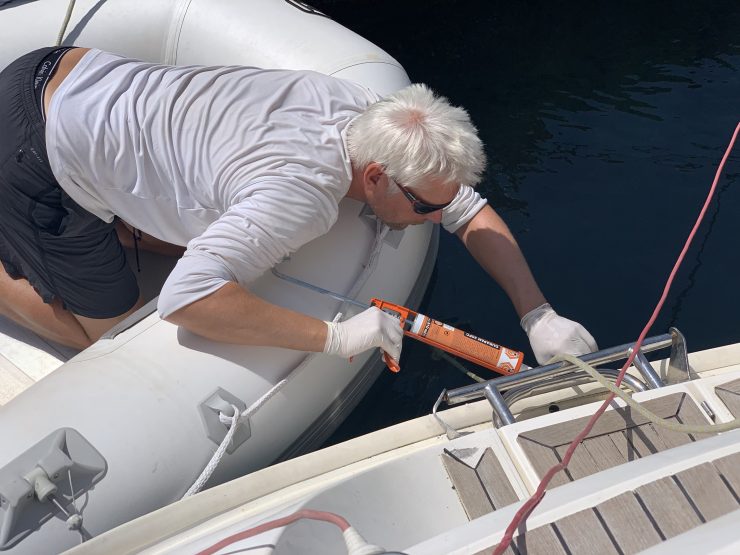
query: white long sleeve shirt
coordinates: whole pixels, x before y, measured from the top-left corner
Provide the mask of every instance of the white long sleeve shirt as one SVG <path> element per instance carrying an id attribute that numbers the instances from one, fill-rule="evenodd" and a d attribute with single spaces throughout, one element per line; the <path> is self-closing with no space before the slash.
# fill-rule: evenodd
<path id="1" fill-rule="evenodd" d="M 348 190 L 352 174 L 343 136 L 350 121 L 380 97 L 358 84 L 308 71 L 267 70 L 237 66 L 215 67 L 162 65 L 137 61 L 98 50 L 89 51 L 56 90 L 47 116 L 46 137 L 51 168 L 63 189 L 81 206 L 108 223 L 116 216 L 156 238 L 188 247 L 160 293 L 158 309 L 162 317 L 214 292 L 230 280 L 245 286 L 305 243 L 329 231 L 338 216 L 338 204 Z M 443 215 L 443 223 L 451 232 L 465 223 L 486 203 L 471 187 L 464 187 Z"/>

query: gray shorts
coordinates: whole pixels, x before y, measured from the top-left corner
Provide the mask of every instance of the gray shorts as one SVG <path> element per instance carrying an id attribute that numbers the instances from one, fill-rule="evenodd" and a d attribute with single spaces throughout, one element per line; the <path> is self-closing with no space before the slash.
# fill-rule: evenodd
<path id="1" fill-rule="evenodd" d="M 0 72 L 0 170 L 0 259 L 7 273 L 14 279 L 26 278 L 47 304 L 57 297 L 68 310 L 78 315 L 91 318 L 111 318 L 127 312 L 137 301 L 139 294 L 136 278 L 127 263 L 124 251 L 117 237 L 113 224 L 104 222 L 75 203 L 60 187 L 51 170 L 47 155 L 44 122 L 41 110 L 39 88 L 53 75 L 52 61 L 59 57 L 58 48 L 44 48 L 22 56 Z"/>

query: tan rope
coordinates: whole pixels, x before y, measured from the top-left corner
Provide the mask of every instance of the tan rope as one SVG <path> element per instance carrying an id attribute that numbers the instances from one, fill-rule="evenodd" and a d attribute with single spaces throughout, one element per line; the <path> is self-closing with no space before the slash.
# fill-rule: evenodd
<path id="1" fill-rule="evenodd" d="M 586 372 L 604 387 L 613 393 L 621 399 L 637 412 L 653 423 L 664 428 L 681 433 L 718 433 L 740 428 L 740 418 L 729 422 L 707 425 L 697 425 L 677 423 L 673 421 L 664 419 L 646 409 L 636 401 L 628 394 L 603 377 L 596 369 L 579 359 L 571 355 L 558 355 L 548 362 L 548 364 L 561 361 L 566 361 L 576 366 Z"/>
<path id="2" fill-rule="evenodd" d="M 75 5 L 76 0 L 70 0 L 65 17 L 58 35 L 57 39 L 56 46 L 61 46 L 68 25 Z"/>

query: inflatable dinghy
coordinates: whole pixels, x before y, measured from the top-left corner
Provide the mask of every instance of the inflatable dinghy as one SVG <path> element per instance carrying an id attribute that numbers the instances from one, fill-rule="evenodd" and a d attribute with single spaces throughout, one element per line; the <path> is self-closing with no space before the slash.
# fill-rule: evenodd
<path id="1" fill-rule="evenodd" d="M 0 549 L 10 553 L 57 553 L 130 520 L 180 499 L 207 464 L 230 428 L 222 419 L 233 405 L 242 411 L 262 399 L 259 409 L 241 423 L 208 485 L 218 484 L 319 446 L 357 403 L 384 366 L 378 352 L 368 352 L 351 360 L 274 348 L 238 346 L 211 342 L 159 319 L 155 297 L 175 259 L 141 255 L 141 289 L 151 298 L 148 304 L 85 351 L 75 354 L 55 347 L 5 321 L 0 331 L 0 457 Z M 248 65 L 274 68 L 309 69 L 358 82 L 384 95 L 410 83 L 401 65 L 382 50 L 297 0 L 150 0 L 146 2 L 77 0 L 62 43 L 94 47 L 145 60 L 177 65 Z M 282 273 L 362 301 L 375 296 L 412 307 L 422 298 L 436 256 L 437 229 L 430 224 L 389 232 L 362 203 L 345 198 L 336 224 L 328 234 L 306 245 L 277 268 Z M 65 15 L 66 5 L 51 0 L 9 1 L 0 6 L 0 68 L 30 50 L 53 44 Z M 288 282 L 268 272 L 250 289 L 266 300 L 328 321 L 341 311 L 348 317 L 358 309 Z M 266 400 L 262 397 L 280 383 L 280 389 Z"/>

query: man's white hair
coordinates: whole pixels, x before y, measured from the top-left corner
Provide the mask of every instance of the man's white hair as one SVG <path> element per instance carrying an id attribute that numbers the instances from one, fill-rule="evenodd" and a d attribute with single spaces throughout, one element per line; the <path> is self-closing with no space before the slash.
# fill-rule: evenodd
<path id="1" fill-rule="evenodd" d="M 413 84 L 371 105 L 351 122 L 347 137 L 350 159 L 355 167 L 363 168 L 373 161 L 383 165 L 387 174 L 400 184 L 420 188 L 428 179 L 440 179 L 446 183 L 459 183 L 475 186 L 480 180 L 486 161 L 482 144 L 465 108 L 451 106 L 447 98 L 436 96 L 425 84 Z"/>

